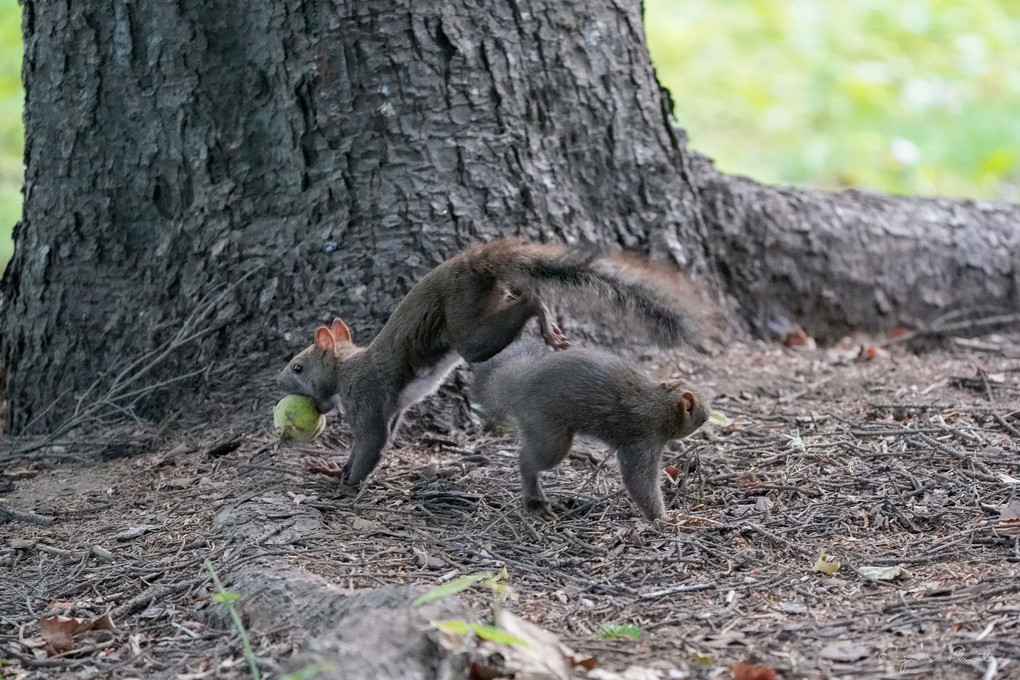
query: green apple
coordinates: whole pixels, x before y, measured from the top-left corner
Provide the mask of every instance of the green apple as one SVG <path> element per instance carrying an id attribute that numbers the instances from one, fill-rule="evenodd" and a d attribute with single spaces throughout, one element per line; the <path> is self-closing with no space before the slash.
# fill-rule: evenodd
<path id="1" fill-rule="evenodd" d="M 326 422 L 326 416 L 318 411 L 313 400 L 307 397 L 298 395 L 288 395 L 279 401 L 274 410 L 274 427 L 277 434 L 281 439 L 302 442 L 309 442 L 316 438 L 324 429 Z"/>

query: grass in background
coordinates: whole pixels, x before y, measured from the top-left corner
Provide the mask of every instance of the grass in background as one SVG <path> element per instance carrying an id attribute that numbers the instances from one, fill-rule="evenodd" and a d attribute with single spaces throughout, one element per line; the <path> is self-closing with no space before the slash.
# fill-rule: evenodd
<path id="1" fill-rule="evenodd" d="M 21 38 L 21 9 L 16 0 L 0 0 L 0 273 L 2 273 L 13 252 L 11 232 L 15 223 L 21 218 L 23 173 L 23 143 L 24 133 L 22 115 L 24 98 L 21 82 L 22 43 Z"/>
<path id="2" fill-rule="evenodd" d="M 692 147 L 715 158 L 721 170 L 748 175 L 762 181 L 824 187 L 857 186 L 894 193 L 1020 199 L 1020 0 L 829 0 L 644 0 L 649 47 L 661 81 L 674 93 L 677 120 L 690 134 Z M 20 11 L 16 0 L 0 0 L 0 272 L 11 254 L 10 230 L 21 215 L 23 160 Z"/>
<path id="3" fill-rule="evenodd" d="M 823 187 L 860 186 L 893 193 L 1019 199 L 1020 195 L 1020 3 L 1016 0 L 832 0 L 823 3 L 812 0 L 645 0 L 647 40 L 660 80 L 673 92 L 678 122 L 689 132 L 691 147 L 713 157 L 722 171 L 745 174 L 763 181 Z"/>

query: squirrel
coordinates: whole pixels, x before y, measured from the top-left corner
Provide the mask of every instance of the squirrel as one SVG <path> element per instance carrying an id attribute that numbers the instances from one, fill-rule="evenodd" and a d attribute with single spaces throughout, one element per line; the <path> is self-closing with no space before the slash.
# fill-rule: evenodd
<path id="1" fill-rule="evenodd" d="M 570 344 L 553 319 L 548 303 L 565 301 L 571 309 L 597 319 L 629 317 L 641 323 L 659 345 L 674 346 L 698 337 L 681 297 L 662 285 L 648 266 L 620 256 L 604 256 L 589 248 L 525 243 L 517 240 L 500 240 L 471 246 L 432 269 L 403 298 L 376 337 L 367 347 L 354 345 L 349 327 L 339 318 L 315 331 L 313 344 L 294 357 L 279 375 L 278 383 L 292 393 L 312 398 L 323 414 L 342 403 L 355 436 L 351 454 L 341 470 L 325 468 L 351 485 L 361 483 L 379 463 L 380 454 L 398 427 L 404 410 L 433 393 L 462 359 L 475 363 L 487 361 L 513 342 L 529 319 L 536 316 L 543 339 L 555 349 L 565 349 Z"/>
<path id="2" fill-rule="evenodd" d="M 609 353 L 591 349 L 572 349 L 561 352 L 548 352 L 533 338 L 515 342 L 492 359 L 474 366 L 474 396 L 489 421 L 514 420 L 521 439 L 519 462 L 525 508 L 552 517 L 538 474 L 557 466 L 568 454 L 575 434 L 590 435 L 615 448 L 626 490 L 646 518 L 652 521 L 664 518 L 665 511 L 659 484 L 662 452 L 667 442 L 689 436 L 708 419 L 708 407 L 698 393 L 681 380 L 654 382 L 632 363 Z"/>

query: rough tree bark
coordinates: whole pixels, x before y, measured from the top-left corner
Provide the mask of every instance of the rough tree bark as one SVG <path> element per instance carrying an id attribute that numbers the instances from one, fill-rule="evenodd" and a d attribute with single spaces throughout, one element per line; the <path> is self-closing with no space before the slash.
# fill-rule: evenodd
<path id="1" fill-rule="evenodd" d="M 16 232 L 16 255 L 3 280 L 0 338 L 15 431 L 41 414 L 40 428 L 66 417 L 77 396 L 101 374 L 165 342 L 203 293 L 250 273 L 208 323 L 214 330 L 163 372 L 229 364 L 238 383 L 269 363 L 282 362 L 319 319 L 342 312 L 362 338 L 376 332 L 399 297 L 426 270 L 470 241 L 505 235 L 618 243 L 673 260 L 712 290 L 742 324 L 758 327 L 767 307 L 802 316 L 815 333 L 915 321 L 976 295 L 990 304 L 1016 307 L 1020 208 L 774 189 L 719 174 L 686 147 L 684 134 L 670 124 L 670 103 L 657 84 L 644 43 L 640 5 L 629 0 L 460 0 L 435 6 L 403 0 L 370 3 L 283 0 L 274 3 L 184 0 L 105 3 L 24 0 L 27 182 L 24 218 Z"/>

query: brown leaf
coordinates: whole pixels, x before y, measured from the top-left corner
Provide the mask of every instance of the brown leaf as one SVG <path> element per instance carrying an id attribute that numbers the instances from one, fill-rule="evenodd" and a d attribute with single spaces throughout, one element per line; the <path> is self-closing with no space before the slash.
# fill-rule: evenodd
<path id="1" fill-rule="evenodd" d="M 865 362 L 870 361 L 876 358 L 888 357 L 890 354 L 888 350 L 876 347 L 862 347 L 861 351 L 856 360 L 859 362 Z"/>
<path id="2" fill-rule="evenodd" d="M 665 473 L 674 484 L 678 482 L 680 474 L 680 469 L 671 465 L 669 465 L 664 468 Z"/>
<path id="3" fill-rule="evenodd" d="M 571 650 L 569 654 L 565 653 L 564 655 L 567 660 L 572 666 L 582 668 L 587 671 L 594 670 L 598 665 L 597 656 L 587 656 L 578 653 Z"/>
<path id="4" fill-rule="evenodd" d="M 757 666 L 744 662 L 740 662 L 732 667 L 732 672 L 734 676 L 735 680 L 775 680 L 777 676 L 776 671 L 770 668 Z"/>
<path id="5" fill-rule="evenodd" d="M 44 649 L 50 656 L 75 649 L 74 636 L 92 630 L 99 630 L 114 631 L 115 627 L 110 614 L 106 614 L 101 617 L 92 620 L 58 615 L 51 617 L 40 619 L 40 637 L 45 642 Z"/>
<path id="6" fill-rule="evenodd" d="M 69 651 L 74 648 L 73 635 L 78 632 L 80 627 L 85 621 L 79 619 L 58 615 L 40 620 L 40 636 L 46 643 L 44 648 L 48 655 L 52 656 L 64 652 Z"/>
<path id="7" fill-rule="evenodd" d="M 504 670 L 500 668 L 494 668 L 482 663 L 476 661 L 471 664 L 468 674 L 468 680 L 498 680 L 506 677 Z"/>
<path id="8" fill-rule="evenodd" d="M 815 349 L 816 345 L 815 340 L 806 333 L 800 326 L 795 324 L 791 331 L 782 336 L 782 340 L 783 344 L 792 347 L 798 347 L 806 349 Z"/>
<path id="9" fill-rule="evenodd" d="M 116 630 L 112 617 L 109 613 L 107 613 L 92 622 L 91 630 L 105 630 L 112 631 Z"/>

